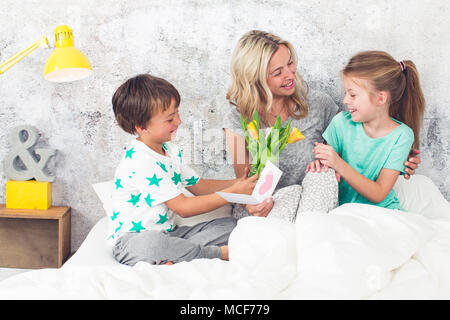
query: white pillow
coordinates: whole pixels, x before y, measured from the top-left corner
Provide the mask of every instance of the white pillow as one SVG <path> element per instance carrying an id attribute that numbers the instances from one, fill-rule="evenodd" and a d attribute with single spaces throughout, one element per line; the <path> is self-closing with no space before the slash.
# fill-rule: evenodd
<path id="1" fill-rule="evenodd" d="M 114 186 L 114 184 L 113 180 L 108 180 L 110 181 L 101 182 L 94 184 L 92 184 L 92 186 L 97 195 L 101 201 L 104 209 L 107 216 L 109 215 L 112 209 L 111 204 L 111 197 Z"/>
<path id="2" fill-rule="evenodd" d="M 175 222 L 176 220 L 177 225 L 187 225 L 191 226 L 205 221 L 209 221 L 215 219 L 223 217 L 230 217 L 232 208 L 230 204 L 228 204 L 217 209 L 204 214 L 202 214 L 188 218 L 183 218 L 176 214 Z M 106 215 L 108 216 L 112 210 L 111 203 L 111 197 L 114 186 L 113 180 L 91 184 L 94 190 L 101 201 Z M 186 196 L 193 196 L 188 190 L 184 189 L 183 192 Z"/>
<path id="3" fill-rule="evenodd" d="M 445 219 L 450 219 L 450 204 L 443 196 L 431 179 L 423 175 L 418 174 L 414 174 L 409 180 L 405 180 L 401 175 L 397 180 L 396 184 L 394 186 L 394 190 L 403 208 L 410 212 L 418 213 L 432 219 L 440 218 Z"/>

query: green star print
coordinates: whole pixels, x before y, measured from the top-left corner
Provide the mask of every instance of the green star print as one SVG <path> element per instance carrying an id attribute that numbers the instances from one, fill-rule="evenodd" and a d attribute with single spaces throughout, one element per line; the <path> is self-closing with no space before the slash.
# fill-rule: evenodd
<path id="1" fill-rule="evenodd" d="M 119 228 L 118 226 L 115 230 L 115 233 L 117 233 L 121 228 L 123 224 L 123 222 L 119 222 Z"/>
<path id="2" fill-rule="evenodd" d="M 156 162 L 156 163 L 160 168 L 161 166 L 161 169 L 165 171 L 167 174 L 168 172 L 164 164 L 159 162 Z"/>
<path id="3" fill-rule="evenodd" d="M 112 221 L 116 219 L 119 214 L 119 212 L 113 211 L 113 213 L 111 217 L 111 219 Z"/>
<path id="4" fill-rule="evenodd" d="M 132 154 L 136 152 L 135 150 L 134 152 L 134 147 L 132 147 L 132 148 L 126 151 L 125 159 L 128 158 L 132 159 Z"/>
<path id="5" fill-rule="evenodd" d="M 164 224 L 167 220 L 168 222 L 167 213 L 166 211 L 165 215 L 159 215 L 160 219 L 157 223 L 156 221 L 156 224 Z"/>
<path id="6" fill-rule="evenodd" d="M 139 202 L 141 194 L 140 192 L 138 195 L 132 195 L 134 194 L 129 195 L 131 196 L 130 200 L 126 201 L 133 204 L 133 206 L 137 206 L 135 205 Z"/>
<path id="7" fill-rule="evenodd" d="M 142 221 L 140 221 L 137 223 L 136 223 L 133 221 L 131 221 L 133 225 L 133 226 L 129 231 L 141 232 L 139 231 L 144 230 L 146 229 L 141 225 Z"/>
<path id="8" fill-rule="evenodd" d="M 150 208 L 152 203 L 152 202 L 156 200 L 155 199 L 151 199 L 150 194 L 148 194 L 144 199 Z"/>
<path id="9" fill-rule="evenodd" d="M 200 177 L 195 178 L 197 177 L 193 176 L 190 178 L 184 180 L 188 183 L 187 184 L 186 186 L 189 186 L 194 185 L 198 182 L 199 178 Z"/>
<path id="10" fill-rule="evenodd" d="M 116 190 L 119 188 L 123 188 L 123 186 L 121 184 L 121 179 L 119 179 L 117 178 L 115 182 Z"/>
<path id="11" fill-rule="evenodd" d="M 181 183 L 181 174 L 178 173 L 174 171 L 174 176 L 170 179 L 172 179 L 175 185 L 177 185 L 180 181 Z"/>
<path id="12" fill-rule="evenodd" d="M 145 178 L 150 181 L 149 186 L 154 185 L 158 186 L 159 188 L 159 182 L 163 179 L 161 178 L 157 178 L 156 174 L 154 174 L 152 178 Z"/>

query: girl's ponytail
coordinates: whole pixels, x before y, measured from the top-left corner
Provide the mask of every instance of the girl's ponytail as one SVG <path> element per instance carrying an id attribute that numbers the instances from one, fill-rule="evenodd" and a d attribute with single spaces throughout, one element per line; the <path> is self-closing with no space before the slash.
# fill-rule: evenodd
<path id="1" fill-rule="evenodd" d="M 425 107 L 425 100 L 421 89 L 418 72 L 414 63 L 410 60 L 406 60 L 398 62 L 386 52 L 380 51 L 364 51 L 352 57 L 342 72 L 344 76 L 352 76 L 363 79 L 368 80 L 376 91 L 387 91 L 390 95 L 390 103 L 389 110 L 390 116 L 406 124 L 413 130 L 415 137 L 413 148 L 418 149 L 420 144 L 419 138 Z"/>
<path id="2" fill-rule="evenodd" d="M 406 81 L 404 90 L 402 95 L 398 101 L 392 103 L 390 107 L 390 115 L 394 118 L 406 124 L 413 130 L 415 137 L 413 148 L 419 149 L 420 143 L 419 138 L 420 130 L 425 109 L 425 101 L 423 93 L 421 89 L 419 77 L 417 69 L 414 63 L 409 60 L 402 61 L 404 68 L 403 72 Z"/>

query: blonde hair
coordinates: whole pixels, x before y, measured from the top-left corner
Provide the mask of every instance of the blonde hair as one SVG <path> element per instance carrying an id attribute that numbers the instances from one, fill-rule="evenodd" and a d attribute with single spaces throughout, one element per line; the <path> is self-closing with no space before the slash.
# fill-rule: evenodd
<path id="1" fill-rule="evenodd" d="M 263 31 L 253 30 L 243 35 L 239 41 L 232 55 L 231 68 L 232 79 L 226 97 L 229 102 L 234 105 L 246 120 L 251 119 L 256 108 L 257 109 L 261 120 L 268 126 L 269 112 L 271 108 L 273 100 L 273 96 L 267 83 L 269 61 L 280 45 L 284 45 L 288 48 L 294 62 L 297 64 L 297 57 L 294 49 L 290 43 L 277 36 Z M 284 106 L 288 112 L 290 117 L 296 119 L 305 118 L 308 112 L 308 108 L 306 97 L 308 89 L 306 83 L 296 71 L 295 74 L 295 93 L 285 99 Z M 292 102 L 296 103 L 294 109 L 289 108 Z"/>
<path id="2" fill-rule="evenodd" d="M 414 63 L 409 60 L 405 60 L 398 62 L 391 56 L 387 53 L 382 51 L 366 51 L 359 53 L 352 57 L 345 67 L 342 72 L 343 76 L 357 77 L 368 81 L 373 88 L 378 91 L 385 91 L 389 93 L 389 112 L 390 116 L 406 124 L 413 130 L 415 137 L 413 148 L 418 149 L 420 145 L 419 135 L 425 108 L 425 100 L 421 89 L 418 72 Z"/>

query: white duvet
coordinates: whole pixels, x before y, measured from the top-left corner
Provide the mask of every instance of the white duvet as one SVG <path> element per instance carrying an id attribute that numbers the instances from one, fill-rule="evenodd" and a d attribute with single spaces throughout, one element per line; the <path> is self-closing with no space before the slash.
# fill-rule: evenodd
<path id="1" fill-rule="evenodd" d="M 445 200 L 432 182 L 427 178 L 416 174 L 411 181 L 399 180 L 395 188 L 401 202 L 408 212 L 402 212 L 365 205 L 349 204 L 337 208 L 328 214 L 306 213 L 298 217 L 295 224 L 273 219 L 251 217 L 240 219 L 229 240 L 230 261 L 200 259 L 168 266 L 155 266 L 142 262 L 130 267 L 114 263 L 92 263 L 74 263 L 67 262 L 62 269 L 43 269 L 18 274 L 0 282 L 0 299 L 7 299 L 450 299 L 450 203 Z"/>

